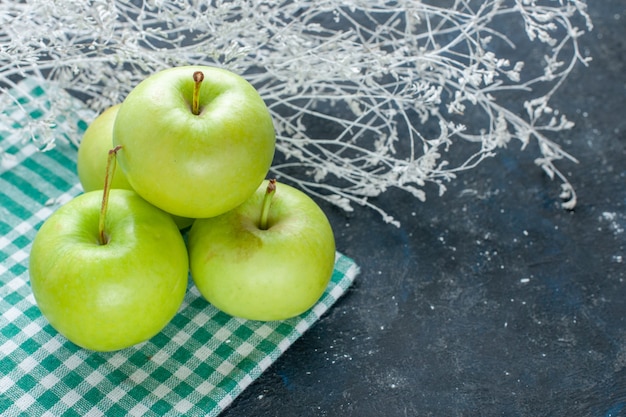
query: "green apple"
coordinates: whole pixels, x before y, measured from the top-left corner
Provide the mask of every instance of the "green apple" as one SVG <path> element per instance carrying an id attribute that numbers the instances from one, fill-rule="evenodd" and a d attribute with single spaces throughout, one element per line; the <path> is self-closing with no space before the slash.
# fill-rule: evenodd
<path id="1" fill-rule="evenodd" d="M 113 147 L 112 141 L 113 127 L 117 113 L 121 104 L 117 104 L 108 108 L 94 119 L 88 127 L 84 134 L 79 146 L 77 156 L 77 171 L 80 182 L 85 192 L 103 189 L 106 169 L 107 155 L 108 151 Z M 116 188 L 133 190 L 122 170 L 116 170 L 112 180 L 111 188 Z"/>
<path id="2" fill-rule="evenodd" d="M 121 104 L 117 104 L 108 108 L 97 117 L 93 121 L 86 130 L 80 143 L 77 154 L 77 171 L 80 182 L 85 192 L 103 189 L 106 171 L 107 155 L 109 150 L 113 148 L 113 139 L 112 139 L 114 123 Z M 118 169 L 114 173 L 111 184 L 111 188 L 133 190 L 123 171 Z M 189 227 L 193 223 L 193 219 L 177 216 L 173 217 L 180 230 Z"/>
<path id="3" fill-rule="evenodd" d="M 78 346 L 95 351 L 112 351 L 128 347 L 146 340 L 160 332 L 176 313 L 183 301 L 188 281 L 188 256 L 182 236 L 170 215 L 155 207 L 130 190 L 110 189 L 105 216 L 101 223 L 103 191 L 93 191 L 79 195 L 54 212 L 44 223 L 37 233 L 32 246 L 29 263 L 30 282 L 35 299 L 42 313 L 56 330 Z"/>
<path id="4" fill-rule="evenodd" d="M 217 308 L 231 315 L 248 319 L 265 321 L 286 319 L 304 313 L 321 297 L 333 273 L 335 257 L 335 240 L 329 221 L 322 210 L 311 198 L 301 191 L 285 184 L 279 184 L 274 190 L 271 182 L 262 184 L 248 200 L 233 210 L 216 217 L 196 220 L 189 232 L 188 242 L 191 276 L 200 293 Z"/>
<path id="5" fill-rule="evenodd" d="M 119 164 L 134 190 L 152 204 L 172 214 L 190 218 L 212 217 L 226 212 L 243 203 L 256 189 L 266 176 L 272 162 L 275 146 L 275 133 L 271 116 L 267 107 L 255 88 L 242 77 L 227 70 L 205 66 L 187 66 L 167 69 L 151 75 L 136 86 L 127 96 L 118 112 L 113 131 L 113 144 L 123 146 L 118 155 Z"/>

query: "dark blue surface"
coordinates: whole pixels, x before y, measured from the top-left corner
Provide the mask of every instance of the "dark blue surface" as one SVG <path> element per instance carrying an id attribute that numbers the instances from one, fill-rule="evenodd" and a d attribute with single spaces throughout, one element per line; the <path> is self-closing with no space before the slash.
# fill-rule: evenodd
<path id="1" fill-rule="evenodd" d="M 579 67 L 557 95 L 555 105 L 577 124 L 573 130 L 553 137 L 580 161 L 559 163 L 578 192 L 578 206 L 571 212 L 559 208 L 559 184 L 548 179 L 533 161 L 535 154 L 519 152 L 515 146 L 460 177 L 442 198 L 431 197 L 423 204 L 403 194 L 389 192 L 377 202 L 404 225 L 399 229 L 382 223 L 377 214 L 361 208 L 349 215 L 324 205 L 336 231 L 338 249 L 358 261 L 363 271 L 347 295 L 234 403 L 224 416 L 626 416 L 626 87 L 626 3 L 622 0 L 589 1 L 589 10 L 596 28 L 582 42 L 585 52 L 594 58 L 589 68 Z"/>

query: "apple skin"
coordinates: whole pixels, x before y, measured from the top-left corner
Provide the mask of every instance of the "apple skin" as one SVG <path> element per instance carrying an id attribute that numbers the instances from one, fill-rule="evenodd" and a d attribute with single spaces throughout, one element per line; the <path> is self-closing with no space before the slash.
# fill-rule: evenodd
<path id="1" fill-rule="evenodd" d="M 103 246 L 98 242 L 99 219 L 102 191 L 94 191 L 80 195 L 56 210 L 44 223 L 36 235 L 31 250 L 29 263 L 30 281 L 34 297 L 42 313 L 56 330 L 78 346 L 95 351 L 112 351 L 122 349 L 147 340 L 161 331 L 177 312 L 185 296 L 188 280 L 188 256 L 183 238 L 171 216 L 148 203 L 131 190 L 111 189 L 105 223 L 105 230 L 110 239 Z"/>
<path id="2" fill-rule="evenodd" d="M 113 148 L 112 143 L 113 125 L 121 103 L 108 108 L 94 119 L 85 132 L 79 146 L 77 156 L 77 171 L 79 179 L 85 191 L 101 190 L 104 186 L 108 151 Z M 116 170 L 113 176 L 111 184 L 111 188 L 116 188 L 132 190 L 132 187 L 121 170 Z"/>
<path id="3" fill-rule="evenodd" d="M 86 130 L 78 149 L 77 156 L 77 171 L 79 179 L 85 192 L 103 189 L 105 180 L 108 153 L 113 147 L 113 139 L 112 139 L 114 123 L 121 104 L 121 103 L 108 108 L 97 117 L 93 121 Z M 116 169 L 114 173 L 111 185 L 111 189 L 122 189 L 133 190 L 124 173 L 121 169 Z M 193 219 L 172 215 L 180 230 L 189 227 L 193 223 Z"/>
<path id="4" fill-rule="evenodd" d="M 217 217 L 205 219 L 197 219 L 189 232 L 188 242 L 191 276 L 200 293 L 217 308 L 233 316 L 254 320 L 266 321 L 287 319 L 303 313 L 315 304 L 324 292 L 333 273 L 335 257 L 335 242 L 331 225 L 321 208 L 305 193 L 285 184 L 278 184 L 272 200 L 269 215 L 268 227 L 265 231 L 259 228 L 259 218 L 268 182 L 264 182 L 250 199 L 233 210 Z"/>
<path id="5" fill-rule="evenodd" d="M 136 86 L 125 99 L 117 115 L 113 133 L 113 145 L 123 145 L 118 155 L 118 161 L 133 189 L 145 199 L 169 213 L 188 218 L 206 218 L 224 213 L 243 203 L 256 189 L 266 176 L 272 163 L 275 147 L 275 134 L 272 118 L 267 107 L 255 88 L 242 77 L 227 70 L 205 66 L 186 66 L 167 69 L 151 75 Z M 197 116 L 190 110 L 195 83 L 192 73 L 202 70 L 204 77 L 199 93 L 200 112 Z"/>

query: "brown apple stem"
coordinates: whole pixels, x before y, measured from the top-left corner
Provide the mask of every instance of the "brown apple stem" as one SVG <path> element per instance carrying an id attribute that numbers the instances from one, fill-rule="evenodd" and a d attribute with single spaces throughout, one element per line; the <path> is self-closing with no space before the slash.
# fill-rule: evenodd
<path id="1" fill-rule="evenodd" d="M 194 87 L 192 99 L 192 113 L 197 116 L 200 112 L 199 97 L 201 84 L 204 79 L 204 75 L 202 71 L 197 71 L 193 73 Z"/>
<path id="2" fill-rule="evenodd" d="M 267 187 L 265 195 L 263 201 L 260 220 L 259 225 L 260 230 L 268 230 L 268 224 L 269 210 L 271 205 L 272 199 L 276 191 L 276 179 L 270 179 Z"/>
<path id="3" fill-rule="evenodd" d="M 111 185 L 116 166 L 116 158 L 117 152 L 123 147 L 119 145 L 109 151 L 108 154 L 103 192 L 102 202 L 100 211 L 99 222 L 99 242 L 102 246 L 108 243 L 108 237 L 105 232 L 105 220 L 108 204 Z"/>

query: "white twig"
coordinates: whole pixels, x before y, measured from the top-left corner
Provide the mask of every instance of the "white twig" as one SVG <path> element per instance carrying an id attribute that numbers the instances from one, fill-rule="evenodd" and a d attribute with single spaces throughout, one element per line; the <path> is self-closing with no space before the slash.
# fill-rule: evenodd
<path id="1" fill-rule="evenodd" d="M 540 153 L 535 160 L 548 174 L 562 182 L 563 207 L 572 208 L 577 204 L 575 190 L 554 163 L 562 159 L 575 160 L 546 135 L 573 127 L 571 122 L 550 105 L 550 100 L 577 63 L 588 64 L 578 45 L 579 36 L 592 28 L 584 0 L 403 0 L 379 3 L 360 0 L 343 0 L 260 2 L 253 0 L 235 0 L 227 2 L 171 1 L 42 0 L 38 2 L 1 2 L 0 9 L 0 83 L 3 101 L 12 102 L 24 97 L 41 113 L 28 122 L 23 132 L 42 149 L 50 149 L 60 137 L 78 144 L 82 132 L 69 100 L 40 98 L 27 91 L 19 91 L 21 78 L 34 78 L 52 92 L 65 90 L 82 98 L 94 115 L 121 101 L 145 75 L 175 65 L 202 64 L 223 66 L 243 75 L 259 90 L 274 116 L 278 140 L 278 157 L 272 173 L 348 211 L 354 203 L 373 208 L 388 222 L 398 223 L 371 201 L 393 186 L 408 192 L 420 200 L 426 199 L 426 184 L 435 184 L 441 194 L 458 174 L 472 168 L 514 140 L 520 141 L 524 150 L 530 141 L 537 141 Z M 515 48 L 533 51 L 529 56 L 544 58 L 541 63 L 531 59 L 510 62 Z"/>

